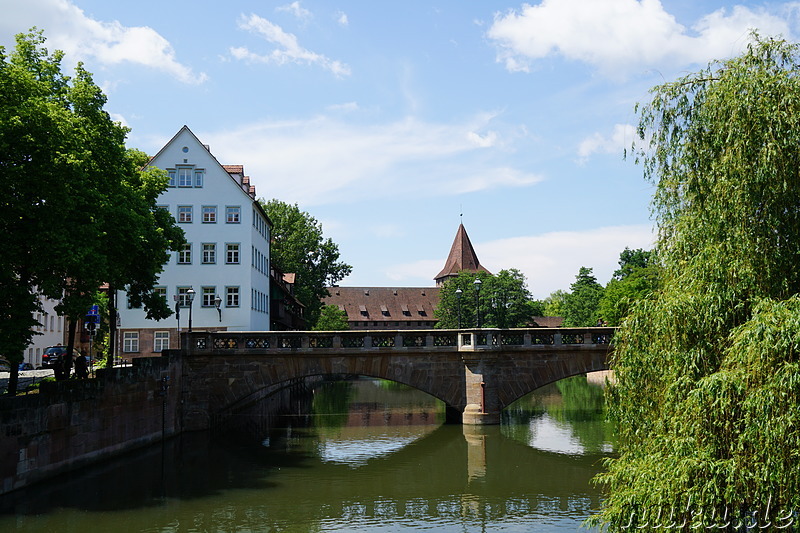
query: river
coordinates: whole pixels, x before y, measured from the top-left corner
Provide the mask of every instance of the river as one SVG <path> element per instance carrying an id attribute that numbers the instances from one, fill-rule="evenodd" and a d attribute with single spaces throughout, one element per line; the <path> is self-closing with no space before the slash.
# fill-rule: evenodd
<path id="1" fill-rule="evenodd" d="M 579 530 L 584 519 L 599 507 L 603 495 L 590 481 L 613 450 L 613 435 L 602 414 L 602 389 L 579 377 L 546 386 L 505 410 L 502 425 L 482 428 L 444 424 L 444 405 L 424 393 L 387 382 L 364 380 L 320 384 L 303 407 L 304 413 L 280 417 L 280 427 L 259 433 L 257 421 L 241 420 L 242 431 L 227 431 L 225 435 L 189 434 L 106 463 L 51 480 L 0 498 L 0 531 L 93 533 L 98 532 L 393 532 L 432 530 L 438 532 L 554 532 Z"/>

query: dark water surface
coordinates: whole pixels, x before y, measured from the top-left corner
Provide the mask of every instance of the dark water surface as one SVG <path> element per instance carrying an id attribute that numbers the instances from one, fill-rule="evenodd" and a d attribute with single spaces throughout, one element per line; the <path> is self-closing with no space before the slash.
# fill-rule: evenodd
<path id="1" fill-rule="evenodd" d="M 326 532 L 333 531 L 386 532 L 428 530 L 448 532 L 509 531 L 532 532 L 576 531 L 601 502 L 601 492 L 589 482 L 612 449 L 611 431 L 601 417 L 602 391 L 580 377 L 543 388 L 507 409 L 502 426 L 478 428 L 443 424 L 444 406 L 424 393 L 377 381 L 335 382 L 319 386 L 304 415 L 281 417 L 282 428 L 263 434 L 228 432 L 224 435 L 190 434 L 125 457 L 0 498 L 0 532 Z M 241 427 L 260 427 L 243 419 Z"/>

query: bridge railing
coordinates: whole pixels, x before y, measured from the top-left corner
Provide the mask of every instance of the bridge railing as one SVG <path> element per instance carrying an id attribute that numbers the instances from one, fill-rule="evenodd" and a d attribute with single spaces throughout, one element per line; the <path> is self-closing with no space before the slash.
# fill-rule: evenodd
<path id="1" fill-rule="evenodd" d="M 361 330 L 317 332 L 313 331 L 281 331 L 263 332 L 203 331 L 183 332 L 182 337 L 182 347 L 185 352 L 200 354 L 240 352 L 278 353 L 295 352 L 325 352 L 391 350 L 418 351 L 485 351 L 531 347 L 547 348 L 610 345 L 616 328 L 595 327 L 591 328 L 549 328 L 442 330 Z"/>

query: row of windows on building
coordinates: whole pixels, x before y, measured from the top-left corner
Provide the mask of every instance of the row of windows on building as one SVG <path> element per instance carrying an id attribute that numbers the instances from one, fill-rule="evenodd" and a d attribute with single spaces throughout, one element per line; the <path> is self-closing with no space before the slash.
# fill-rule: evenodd
<path id="1" fill-rule="evenodd" d="M 201 264 L 217 264 L 217 243 L 201 243 Z M 225 250 L 224 252 L 225 264 L 240 264 L 240 243 L 225 243 Z M 188 265 L 192 264 L 193 258 L 193 243 L 185 243 L 177 253 L 177 264 L 182 265 Z"/>
<path id="2" fill-rule="evenodd" d="M 186 224 L 194 222 L 194 205 L 177 205 L 175 216 L 177 222 Z M 201 222 L 204 224 L 216 224 L 218 221 L 218 206 L 214 205 L 203 205 L 200 207 L 201 215 Z M 241 206 L 225 206 L 225 224 L 239 224 L 241 221 Z M 170 206 L 160 205 L 159 207 L 168 211 Z"/>
<path id="3" fill-rule="evenodd" d="M 140 343 L 139 332 L 135 331 L 131 331 L 127 332 L 123 332 L 123 352 L 130 353 L 140 352 Z M 155 331 L 153 334 L 153 352 L 161 352 L 162 350 L 169 349 L 170 333 L 169 331 Z"/>
<path id="4" fill-rule="evenodd" d="M 253 226 L 259 234 L 261 234 L 264 239 L 269 240 L 268 227 L 266 222 L 257 210 L 253 207 L 252 218 L 253 222 Z"/>
<path id="5" fill-rule="evenodd" d="M 199 300 L 200 306 L 208 308 L 216 307 L 216 301 L 218 294 L 216 286 L 202 286 L 199 291 L 195 291 L 195 300 Z M 224 297 L 220 295 L 221 305 L 230 308 L 240 307 L 240 286 L 224 286 Z M 187 308 L 190 304 L 189 293 L 190 286 L 177 286 L 175 296 L 179 307 Z M 163 298 L 168 302 L 168 292 L 167 287 L 159 286 L 154 288 L 154 292 Z M 129 298 L 127 304 L 128 310 L 138 306 L 133 305 Z"/>
<path id="6" fill-rule="evenodd" d="M 262 292 L 256 289 L 251 289 L 251 309 L 256 312 L 267 313 L 269 309 L 269 298 L 268 294 Z"/>
<path id="7" fill-rule="evenodd" d="M 252 254 L 251 266 L 256 270 L 264 275 L 268 275 L 268 271 L 269 265 L 268 256 L 264 254 L 258 249 L 253 245 L 251 250 Z"/>
<path id="8" fill-rule="evenodd" d="M 407 322 L 391 322 L 387 321 L 383 322 L 375 322 L 363 321 L 365 322 L 353 321 L 353 327 L 367 327 L 372 326 L 395 327 L 406 326 L 404 327 L 417 326 L 427 328 L 433 328 L 437 322 L 429 321 L 421 321 L 415 322 L 411 321 Z"/>
<path id="9" fill-rule="evenodd" d="M 176 169 L 168 169 L 168 174 L 169 178 L 168 187 L 180 187 L 187 188 L 192 187 L 203 188 L 205 170 L 191 166 L 176 166 Z"/>
<path id="10" fill-rule="evenodd" d="M 45 312 L 45 313 L 36 313 L 36 321 L 39 323 L 33 329 L 39 332 L 44 332 L 48 331 L 52 332 L 57 331 L 61 331 L 62 327 L 62 317 L 59 315 L 53 315 Z"/>

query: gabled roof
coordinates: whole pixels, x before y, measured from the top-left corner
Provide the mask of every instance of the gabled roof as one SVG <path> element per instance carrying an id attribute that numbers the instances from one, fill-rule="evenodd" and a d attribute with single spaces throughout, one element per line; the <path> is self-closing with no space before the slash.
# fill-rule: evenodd
<path id="1" fill-rule="evenodd" d="M 257 201 L 255 187 L 249 184 L 249 177 L 247 177 L 247 184 L 244 183 L 244 169 L 243 165 L 222 165 L 212 153 L 209 146 L 202 143 L 186 124 L 150 159 L 150 165 L 155 160 L 179 137 L 181 133 L 185 131 L 201 146 L 206 150 L 216 164 L 227 173 L 230 178 L 245 195 L 249 196 L 253 204 L 265 218 L 269 226 L 272 227 L 273 223 L 262 207 L 259 201 Z"/>
<path id="2" fill-rule="evenodd" d="M 491 273 L 482 266 L 481 266 L 463 224 L 460 224 L 448 257 L 444 267 L 440 273 L 434 278 L 439 285 L 445 278 L 457 276 L 461 271 L 476 272 L 482 272 Z"/>

